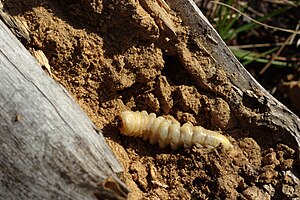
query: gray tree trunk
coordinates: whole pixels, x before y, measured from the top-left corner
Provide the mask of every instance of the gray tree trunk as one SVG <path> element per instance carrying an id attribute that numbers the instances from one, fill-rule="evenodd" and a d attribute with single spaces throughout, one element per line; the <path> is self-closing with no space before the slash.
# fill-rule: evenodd
<path id="1" fill-rule="evenodd" d="M 79 199 L 119 199 L 126 198 L 128 191 L 126 187 L 115 174 L 122 172 L 122 167 L 116 159 L 105 142 L 104 138 L 85 114 L 73 100 L 65 89 L 48 76 L 37 62 L 9 30 L 1 20 L 0 23 L 0 199 Z"/>

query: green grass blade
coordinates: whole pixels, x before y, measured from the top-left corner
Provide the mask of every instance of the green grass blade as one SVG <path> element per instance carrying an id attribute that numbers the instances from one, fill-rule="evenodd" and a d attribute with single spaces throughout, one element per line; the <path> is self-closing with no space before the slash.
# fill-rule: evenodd
<path id="1" fill-rule="evenodd" d="M 253 62 L 266 63 L 270 62 L 269 61 L 269 59 L 261 58 L 267 55 L 269 55 L 277 50 L 280 47 L 275 47 L 262 53 L 258 53 L 251 51 L 249 51 L 231 47 L 230 49 L 234 54 L 242 63 L 245 66 Z M 273 65 L 281 67 L 287 67 L 288 65 L 286 62 L 282 61 L 277 61 L 275 60 L 270 63 Z"/>

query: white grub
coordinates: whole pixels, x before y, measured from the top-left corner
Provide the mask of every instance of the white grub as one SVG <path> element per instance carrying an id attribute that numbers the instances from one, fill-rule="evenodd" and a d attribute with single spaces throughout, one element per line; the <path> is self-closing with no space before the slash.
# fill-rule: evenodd
<path id="1" fill-rule="evenodd" d="M 149 114 L 145 111 L 137 112 L 129 111 L 122 111 L 118 117 L 119 125 L 120 132 L 125 135 L 130 136 L 137 137 L 141 137 L 145 140 L 149 140 L 152 145 L 158 143 L 161 148 L 165 148 L 166 146 L 170 145 L 171 149 L 175 150 L 179 148 L 179 147 L 190 148 L 194 145 L 199 148 L 203 147 L 211 149 L 222 145 L 225 150 L 230 150 L 234 147 L 227 138 L 223 135 L 219 133 L 214 131 L 208 130 L 200 126 L 194 126 L 190 123 L 186 123 L 182 126 L 177 122 L 172 122 L 162 117 L 156 117 L 156 114 L 152 113 Z"/>

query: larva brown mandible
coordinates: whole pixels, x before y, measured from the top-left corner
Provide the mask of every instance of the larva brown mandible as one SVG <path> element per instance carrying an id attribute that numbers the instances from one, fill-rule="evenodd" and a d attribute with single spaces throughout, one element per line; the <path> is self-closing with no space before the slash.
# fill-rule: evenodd
<path id="1" fill-rule="evenodd" d="M 145 140 L 149 139 L 151 144 L 155 144 L 158 142 L 160 147 L 164 148 L 170 144 L 171 149 L 175 150 L 180 147 L 189 148 L 194 145 L 197 147 L 205 147 L 211 149 L 217 147 L 221 144 L 225 148 L 223 149 L 229 150 L 233 148 L 233 146 L 227 138 L 223 135 L 219 133 L 214 131 L 208 130 L 200 126 L 194 126 L 190 123 L 186 123 L 182 126 L 177 122 L 172 122 L 168 120 L 163 117 L 156 117 L 155 113 L 148 114 L 146 111 L 137 112 L 129 111 L 122 111 L 118 116 L 119 129 L 121 133 L 128 136 L 141 137 Z"/>

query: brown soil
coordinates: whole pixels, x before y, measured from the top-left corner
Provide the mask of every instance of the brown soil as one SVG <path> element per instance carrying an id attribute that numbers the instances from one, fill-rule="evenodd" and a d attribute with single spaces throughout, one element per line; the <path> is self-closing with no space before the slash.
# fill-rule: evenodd
<path id="1" fill-rule="evenodd" d="M 180 20 L 173 11 L 169 11 L 173 21 L 172 26 L 164 28 L 155 17 L 147 12 L 147 6 L 133 0 L 123 1 L 79 0 L 75 1 L 27 0 L 23 1 L 7 0 L 4 8 L 12 15 L 16 16 L 28 26 L 31 42 L 26 45 L 31 52 L 42 50 L 48 58 L 53 78 L 67 88 L 98 128 L 102 130 L 111 148 L 124 167 L 124 174 L 119 175 L 132 191 L 128 199 L 274 199 L 300 198 L 300 182 L 292 173 L 295 169 L 295 151 L 282 143 L 269 147 L 262 147 L 252 138 L 239 135 L 241 131 L 238 127 L 237 120 L 226 101 L 207 92 L 207 85 L 197 85 L 193 80 L 193 74 L 185 68 L 195 59 L 198 65 L 211 66 L 210 61 L 202 51 L 187 52 L 188 30 L 180 24 Z M 116 126 L 115 118 L 121 110 L 145 110 L 177 120 L 182 123 L 188 121 L 212 130 L 219 130 L 229 137 L 234 145 L 234 150 L 226 152 L 220 147 L 212 151 L 196 148 L 173 151 L 168 148 L 163 150 L 140 139 L 121 136 Z M 174 28 L 179 32 L 177 46 L 173 47 L 168 38 Z M 213 68 L 218 76 L 215 81 L 226 78 L 219 67 Z M 204 70 L 193 73 L 204 73 L 203 77 L 210 79 L 213 75 Z M 180 49 L 181 54 L 176 56 L 174 48 Z"/>

